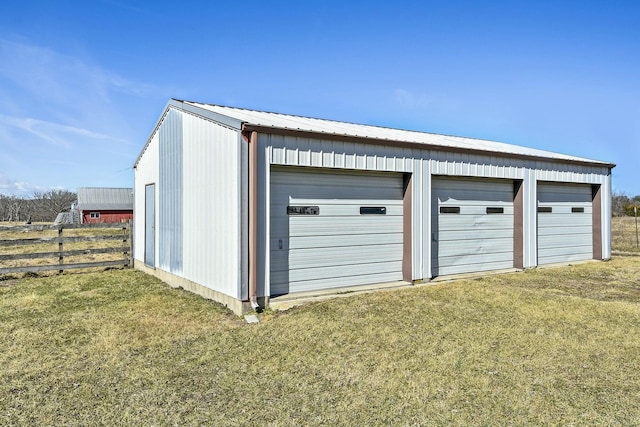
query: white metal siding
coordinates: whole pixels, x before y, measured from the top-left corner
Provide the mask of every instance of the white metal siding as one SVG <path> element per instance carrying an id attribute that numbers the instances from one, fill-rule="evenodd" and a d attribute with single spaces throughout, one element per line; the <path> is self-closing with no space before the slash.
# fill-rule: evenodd
<path id="1" fill-rule="evenodd" d="M 544 208 L 551 209 L 551 212 L 538 212 L 538 265 L 593 259 L 592 213 L 592 189 L 590 185 L 580 185 L 561 183 L 546 183 L 538 182 L 538 208 Z M 572 209 L 584 210 L 582 212 L 572 212 Z"/>
<path id="2" fill-rule="evenodd" d="M 274 168 L 271 174 L 271 231 L 270 242 L 271 264 L 271 295 L 363 284 L 402 280 L 403 237 L 402 233 L 403 209 L 403 183 L 401 174 L 318 172 L 311 172 L 298 169 Z M 287 215 L 287 206 L 318 206 L 320 215 Z M 360 210 L 361 206 L 386 207 L 386 215 L 361 215 Z"/>
<path id="3" fill-rule="evenodd" d="M 432 181 L 432 220 L 432 267 L 434 276 L 513 268 L 514 211 L 513 206 L 513 182 L 508 180 L 462 179 L 435 177 Z M 487 213 L 488 208 L 502 209 L 503 213 Z M 453 213 L 442 213 L 441 209 L 454 209 Z"/>
<path id="4" fill-rule="evenodd" d="M 184 142 L 183 137 L 183 113 L 171 108 L 167 113 L 158 131 L 159 137 L 159 174 L 157 188 L 159 202 L 158 223 L 158 251 L 157 266 L 161 269 L 181 276 L 183 269 L 183 176 L 184 172 L 183 153 Z"/>
<path id="5" fill-rule="evenodd" d="M 145 185 L 150 184 L 157 183 L 159 162 L 158 157 L 158 134 L 156 133 L 151 139 L 143 155 L 140 159 L 134 172 L 134 254 L 135 260 L 144 261 L 145 255 L 145 249 L 144 245 L 145 239 L 145 219 L 146 215 L 145 208 Z M 157 216 L 158 208 L 158 199 L 156 196 L 155 204 L 155 211 Z M 158 250 L 156 245 L 154 259 L 157 259 L 157 254 Z M 157 226 L 155 242 L 157 242 Z"/>
<path id="6" fill-rule="evenodd" d="M 240 182 L 239 159 L 240 153 L 239 132 L 183 112 L 184 141 L 183 158 L 184 165 L 182 194 L 183 204 L 183 252 L 184 256 L 182 276 L 216 291 L 235 297 L 239 296 L 240 259 L 239 248 L 242 243 L 240 237 Z"/>

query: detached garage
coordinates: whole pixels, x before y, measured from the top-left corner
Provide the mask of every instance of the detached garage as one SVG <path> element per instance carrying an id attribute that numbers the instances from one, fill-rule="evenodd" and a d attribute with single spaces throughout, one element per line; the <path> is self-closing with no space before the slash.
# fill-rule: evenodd
<path id="1" fill-rule="evenodd" d="M 135 266 L 175 286 L 180 286 L 227 305 L 238 314 L 269 303 L 270 299 L 304 292 L 337 291 L 345 287 L 393 282 L 413 283 L 456 274 L 508 270 L 610 257 L 611 173 L 614 164 L 490 141 L 377 127 L 183 101 L 170 100 L 135 164 Z"/>

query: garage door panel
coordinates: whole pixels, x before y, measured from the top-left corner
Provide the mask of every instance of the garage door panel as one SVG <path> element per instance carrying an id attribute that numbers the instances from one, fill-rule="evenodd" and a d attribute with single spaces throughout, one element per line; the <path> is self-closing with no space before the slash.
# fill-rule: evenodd
<path id="1" fill-rule="evenodd" d="M 569 235 L 561 235 L 557 234 L 553 235 L 539 236 L 538 244 L 540 249 L 545 250 L 551 250 L 554 248 L 571 248 L 586 247 L 591 248 L 592 242 L 592 238 L 591 234 L 579 233 Z"/>
<path id="2" fill-rule="evenodd" d="M 352 276 L 336 277 L 332 278 L 331 282 L 328 282 L 323 278 L 316 280 L 298 280 L 295 288 L 295 292 L 302 292 L 313 291 L 319 289 L 335 289 L 350 286 L 364 285 L 368 284 L 384 282 L 390 282 L 398 280 L 395 273 L 376 273 L 372 274 L 363 274 L 356 276 Z M 280 277 L 280 282 L 275 282 L 272 277 L 272 295 L 279 295 L 291 292 L 288 286 L 288 278 L 284 277 Z"/>
<path id="3" fill-rule="evenodd" d="M 486 228 L 479 229 L 461 230 L 457 228 L 454 228 L 440 235 L 434 234 L 440 241 L 466 241 L 472 239 L 513 239 L 513 230 L 501 228 L 496 229 Z"/>
<path id="4" fill-rule="evenodd" d="M 561 248 L 557 248 L 552 251 L 547 252 L 547 256 L 541 257 L 540 256 L 539 261 L 540 265 L 572 262 L 583 261 L 591 258 L 592 252 L 590 251 L 571 251 L 569 252 Z"/>
<path id="5" fill-rule="evenodd" d="M 386 214 L 383 216 L 397 216 L 402 217 L 403 211 L 402 203 L 388 203 L 382 206 L 379 200 L 367 200 L 367 203 L 343 203 L 338 201 L 332 204 L 327 204 L 326 201 L 320 201 L 317 199 L 310 199 L 300 200 L 296 200 L 280 204 L 280 212 L 271 212 L 271 218 L 277 218 L 287 214 L 287 206 L 317 206 L 322 217 L 341 216 L 358 216 L 367 214 L 360 214 L 360 207 L 382 207 L 386 208 Z M 314 220 L 306 216 L 300 216 L 307 220 Z"/>
<path id="6" fill-rule="evenodd" d="M 440 214 L 438 220 L 437 227 L 440 232 L 460 230 L 487 229 L 512 229 L 513 215 L 492 215 L 488 214 L 472 215 L 456 215 Z"/>
<path id="7" fill-rule="evenodd" d="M 465 265 L 465 272 L 474 272 L 491 271 L 509 269 L 513 267 L 513 257 L 510 253 L 508 259 L 498 260 L 492 260 L 491 262 L 487 262 L 481 259 L 467 258 L 461 258 L 455 261 L 451 261 L 447 264 L 439 267 L 440 275 L 448 275 L 459 274 L 461 273 L 460 265 Z"/>
<path id="8" fill-rule="evenodd" d="M 403 235 L 403 174 L 307 170 L 297 168 L 277 168 L 272 169 L 270 229 L 270 275 L 272 295 L 402 279 Z M 287 206 L 318 206 L 317 215 L 287 215 Z M 361 206 L 386 208 L 384 214 L 360 214 Z"/>
<path id="9" fill-rule="evenodd" d="M 402 243 L 398 244 L 361 246 L 335 247 L 330 250 L 320 251 L 315 248 L 303 249 L 298 249 L 287 251 L 276 251 L 271 262 L 272 270 L 280 270 L 280 266 L 284 265 L 287 270 L 292 265 L 299 269 L 336 266 L 341 265 L 355 265 L 364 261 L 371 264 L 388 261 L 402 261 Z"/>
<path id="10" fill-rule="evenodd" d="M 397 195 L 398 186 L 387 183 L 378 179 L 372 179 L 366 182 L 358 183 L 357 191 L 347 183 L 344 182 L 344 176 L 340 175 L 343 182 L 331 185 L 327 185 L 324 181 L 328 178 L 324 176 L 319 180 L 314 180 L 308 181 L 299 179 L 299 174 L 294 174 L 291 179 L 298 179 L 296 182 L 278 186 L 272 193 L 275 200 L 280 200 L 294 194 L 297 199 L 338 199 L 369 200 L 392 199 Z"/>
<path id="11" fill-rule="evenodd" d="M 275 251 L 281 247 L 285 250 L 289 250 L 313 248 L 320 250 L 335 247 L 358 246 L 397 244 L 402 244 L 403 240 L 402 234 L 398 233 L 379 233 L 375 235 L 365 234 L 334 235 L 324 236 L 314 235 L 316 236 L 297 236 L 286 239 L 270 238 L 270 248 Z"/>
<path id="12" fill-rule="evenodd" d="M 482 193 L 482 200 L 503 200 L 506 202 L 512 201 L 513 189 L 512 181 L 506 180 L 501 181 L 497 180 L 491 180 L 494 185 L 487 187 L 488 179 L 436 177 L 432 184 L 432 189 L 438 193 L 442 193 L 441 189 L 447 192 L 441 196 L 444 198 L 449 197 L 462 198 L 472 200 L 478 200 L 478 194 Z"/>
<path id="13" fill-rule="evenodd" d="M 372 230 L 379 232 L 391 231 L 401 229 L 403 220 L 402 217 L 377 217 L 372 216 L 359 220 L 346 218 L 337 223 L 335 217 L 319 217 L 314 220 L 303 219 L 296 217 L 290 217 L 290 221 L 281 218 L 276 221 L 271 222 L 272 229 L 276 230 L 276 234 L 271 236 L 279 238 L 309 236 L 313 235 L 316 236 L 347 235 L 372 233 Z"/>
<path id="14" fill-rule="evenodd" d="M 458 255 L 481 254 L 501 253 L 505 252 L 512 253 L 513 245 L 513 237 L 511 236 L 508 238 L 494 238 L 474 239 L 462 240 L 444 241 L 438 250 L 438 254 L 439 258 Z"/>
<path id="15" fill-rule="evenodd" d="M 586 232 L 584 227 L 579 225 L 571 226 L 561 226 L 559 227 L 555 226 L 539 227 L 538 232 L 539 239 L 548 236 L 554 236 L 558 235 L 562 236 L 577 235 L 585 235 L 591 237 L 591 233 Z"/>
<path id="16" fill-rule="evenodd" d="M 502 269 L 513 267 L 514 214 L 513 199 L 513 182 L 508 180 L 444 178 L 437 177 L 432 180 L 432 272 L 433 276 Z M 452 212 L 441 211 L 442 207 L 459 209 Z M 497 212 L 491 208 L 500 208 L 503 212 Z"/>
<path id="17" fill-rule="evenodd" d="M 323 279 L 328 287 L 333 287 L 334 279 L 350 277 L 356 277 L 362 275 L 368 275 L 392 273 L 394 270 L 401 269 L 401 261 L 390 261 L 379 263 L 367 263 L 347 265 L 340 265 L 328 267 L 292 269 L 276 271 L 272 271 L 271 276 L 275 283 L 288 283 L 291 285 L 295 283 L 296 292 L 298 287 L 296 282 L 314 280 L 318 282 Z M 332 278 L 327 281 L 327 277 Z"/>
<path id="18" fill-rule="evenodd" d="M 592 191 L 590 185 L 561 183 L 547 183 L 541 182 L 539 184 L 538 199 L 539 203 L 558 203 L 562 204 L 573 203 L 585 203 L 590 205 L 592 200 Z"/>
<path id="19" fill-rule="evenodd" d="M 592 223 L 592 219 L 591 215 L 583 214 L 544 214 L 540 213 L 538 216 L 538 224 L 540 228 L 544 228 L 548 227 L 553 228 L 580 227 L 587 228 L 590 230 Z"/>
<path id="20" fill-rule="evenodd" d="M 591 259 L 593 255 L 592 205 L 591 201 L 592 193 L 590 185 L 576 184 L 565 184 L 538 182 L 538 205 L 538 265 L 576 261 Z M 542 209 L 551 211 L 543 213 Z M 579 209 L 583 212 L 574 212 Z"/>

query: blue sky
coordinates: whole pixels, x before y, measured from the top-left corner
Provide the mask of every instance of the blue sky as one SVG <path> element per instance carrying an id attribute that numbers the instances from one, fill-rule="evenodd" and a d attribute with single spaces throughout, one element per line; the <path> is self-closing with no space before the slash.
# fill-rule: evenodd
<path id="1" fill-rule="evenodd" d="M 640 1 L 459 1 L 375 2 L 367 1 L 277 2 L 73 1 L 21 1 L 0 5 L 0 194 L 28 195 L 53 188 L 75 189 L 87 186 L 132 187 L 133 164 L 169 98 L 174 98 L 330 119 L 488 139 L 617 163 L 613 173 L 613 190 L 635 196 L 640 190 Z"/>

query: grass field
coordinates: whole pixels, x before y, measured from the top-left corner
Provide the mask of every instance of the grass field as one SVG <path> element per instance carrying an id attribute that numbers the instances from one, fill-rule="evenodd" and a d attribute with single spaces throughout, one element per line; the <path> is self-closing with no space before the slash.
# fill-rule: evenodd
<path id="1" fill-rule="evenodd" d="M 614 217 L 612 220 L 612 246 L 614 251 L 629 252 L 636 252 L 640 253 L 640 247 L 639 243 L 640 237 L 636 231 L 635 218 L 631 217 Z M 638 226 L 640 230 L 640 217 L 638 220 Z"/>
<path id="2" fill-rule="evenodd" d="M 124 270 L 5 280 L 0 282 L 0 413 L 2 425 L 284 425 L 640 425 L 640 257 L 626 257 L 607 262 L 531 271 L 349 297 L 307 305 L 282 313 L 264 312 L 260 324 L 247 324 L 218 305 L 133 270 Z"/>

